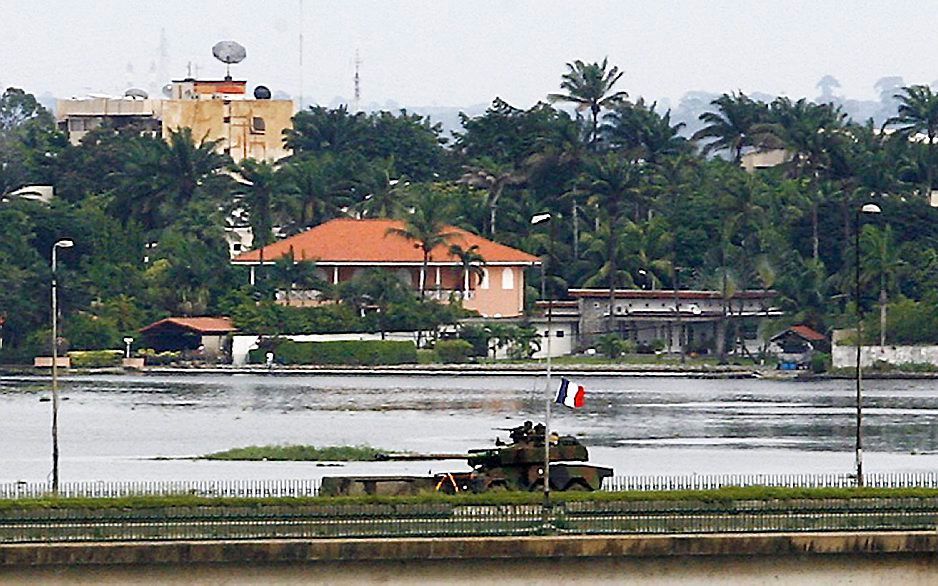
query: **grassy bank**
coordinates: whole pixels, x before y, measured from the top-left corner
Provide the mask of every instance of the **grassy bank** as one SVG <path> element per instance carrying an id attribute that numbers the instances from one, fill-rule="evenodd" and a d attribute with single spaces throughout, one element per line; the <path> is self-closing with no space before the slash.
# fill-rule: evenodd
<path id="1" fill-rule="evenodd" d="M 276 498 L 215 498 L 186 495 L 112 498 L 49 498 L 0 500 L 0 510 L 53 508 L 58 509 L 150 508 L 183 507 L 327 506 L 365 504 L 414 504 L 447 503 L 462 505 L 536 504 L 542 501 L 541 493 L 515 492 L 449 495 L 438 493 L 396 497 L 383 496 Z M 585 492 L 553 492 L 552 499 L 556 502 L 585 501 L 605 502 L 624 501 L 678 501 L 717 502 L 816 499 L 838 500 L 864 498 L 938 498 L 938 489 L 887 489 L 865 488 L 836 489 L 832 488 L 804 489 L 757 487 L 729 487 L 723 489 L 703 491 L 663 491 Z"/>
<path id="2" fill-rule="evenodd" d="M 375 461 L 378 454 L 388 452 L 365 445 L 353 446 L 335 446 L 319 447 L 307 445 L 268 445 L 266 446 L 250 446 L 230 449 L 201 456 L 199 459 L 211 460 L 264 461 L 325 461 L 332 462 Z"/>

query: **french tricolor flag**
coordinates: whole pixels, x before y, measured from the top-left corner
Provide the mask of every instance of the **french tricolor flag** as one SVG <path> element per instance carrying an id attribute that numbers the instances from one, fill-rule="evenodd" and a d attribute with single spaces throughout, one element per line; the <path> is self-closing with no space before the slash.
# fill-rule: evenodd
<path id="1" fill-rule="evenodd" d="M 585 387 L 571 382 L 567 378 L 562 378 L 560 387 L 556 397 L 555 402 L 571 408 L 577 408 L 582 407 L 585 403 Z"/>

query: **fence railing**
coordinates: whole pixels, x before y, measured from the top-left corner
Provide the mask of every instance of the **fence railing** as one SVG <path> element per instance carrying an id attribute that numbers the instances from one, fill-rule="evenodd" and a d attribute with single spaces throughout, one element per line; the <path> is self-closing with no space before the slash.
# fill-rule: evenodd
<path id="1" fill-rule="evenodd" d="M 320 481 L 315 479 L 285 479 L 281 480 L 234 480 L 212 481 L 113 481 L 91 482 L 68 482 L 60 484 L 58 493 L 60 497 L 111 498 L 138 496 L 157 496 L 188 495 L 210 497 L 265 498 L 280 497 L 309 497 L 318 495 Z M 51 484 L 43 483 L 12 482 L 0 484 L 0 499 L 40 498 L 51 495 Z"/>
<path id="2" fill-rule="evenodd" d="M 319 492 L 319 479 L 286 479 L 282 480 L 186 480 L 71 482 L 61 483 L 58 496 L 67 497 L 106 498 L 137 496 L 191 495 L 195 496 L 260 498 L 279 497 L 303 497 L 316 496 Z M 603 491 L 711 490 L 729 486 L 767 486 L 791 488 L 851 488 L 857 485 L 855 475 L 842 473 L 824 474 L 709 474 L 614 476 L 603 483 Z M 863 475 L 864 486 L 875 488 L 938 488 L 938 472 L 875 472 Z M 48 483 L 28 482 L 0 482 L 0 499 L 37 498 L 51 495 L 51 487 Z"/>
<path id="3" fill-rule="evenodd" d="M 536 505 L 462 505 L 450 503 L 404 504 L 214 506 L 147 508 L 76 508 L 0 509 L 0 543 L 114 541 L 322 538 L 512 536 L 543 534 L 649 534 L 796 531 L 934 530 L 938 525 L 938 499 L 886 499 L 808 499 L 787 501 L 782 505 L 775 501 L 704 502 L 700 501 L 579 501 L 559 503 L 549 509 Z"/>
<path id="4" fill-rule="evenodd" d="M 114 481 L 61 483 L 58 495 L 66 497 L 109 498 L 136 496 L 190 495 L 212 497 L 270 498 L 275 497 L 309 497 L 318 495 L 320 481 L 316 479 L 284 479 L 278 480 L 166 481 Z M 731 486 L 760 486 L 798 488 L 848 488 L 857 486 L 855 476 L 844 473 L 823 474 L 793 474 L 647 475 L 617 476 L 607 479 L 602 486 L 604 491 L 708 490 Z M 938 488 L 938 472 L 885 472 L 864 474 L 864 486 L 876 488 Z M 51 495 L 51 486 L 47 483 L 8 482 L 0 484 L 0 499 L 37 498 Z"/>

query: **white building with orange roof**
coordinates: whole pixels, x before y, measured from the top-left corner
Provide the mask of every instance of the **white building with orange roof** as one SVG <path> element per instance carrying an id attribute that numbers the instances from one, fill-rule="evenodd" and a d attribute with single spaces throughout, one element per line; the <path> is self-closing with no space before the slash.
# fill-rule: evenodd
<path id="1" fill-rule="evenodd" d="M 378 268 L 393 272 L 404 283 L 418 291 L 423 281 L 428 295 L 440 301 L 456 298 L 463 299 L 463 306 L 485 317 L 516 317 L 524 312 L 525 268 L 540 265 L 540 259 L 517 249 L 495 242 L 458 228 L 447 226 L 444 231 L 455 234 L 448 242 L 431 251 L 427 272 L 423 275 L 423 253 L 415 243 L 388 230 L 404 227 L 404 221 L 388 219 L 362 219 L 342 218 L 329 221 L 301 233 L 261 248 L 242 253 L 231 260 L 233 265 L 249 267 L 252 285 L 258 266 L 272 265 L 279 259 L 292 254 L 295 261 L 315 261 L 320 278 L 336 284 L 346 281 L 367 270 Z M 466 249 L 475 246 L 485 262 L 481 264 L 481 277 L 464 270 L 459 258 L 449 253 L 449 246 L 454 244 Z"/>

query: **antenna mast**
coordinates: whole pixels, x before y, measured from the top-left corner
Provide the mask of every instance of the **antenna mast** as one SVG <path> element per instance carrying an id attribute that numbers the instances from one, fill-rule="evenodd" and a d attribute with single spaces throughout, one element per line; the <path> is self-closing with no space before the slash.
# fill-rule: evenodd
<path id="1" fill-rule="evenodd" d="M 304 107 L 303 105 L 304 99 L 304 77 L 303 56 L 304 34 L 303 36 L 304 18 L 304 4 L 303 0 L 299 0 L 299 18 L 298 55 L 299 79 L 299 100 L 298 109 L 302 111 Z"/>
<path id="2" fill-rule="evenodd" d="M 354 111 L 357 112 L 360 110 L 360 100 L 361 96 L 360 79 L 360 69 L 361 61 L 358 49 L 356 49 L 355 59 L 354 63 L 355 67 L 354 80 Z"/>

